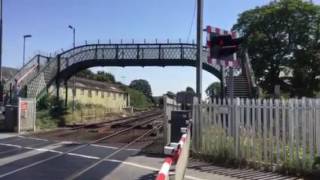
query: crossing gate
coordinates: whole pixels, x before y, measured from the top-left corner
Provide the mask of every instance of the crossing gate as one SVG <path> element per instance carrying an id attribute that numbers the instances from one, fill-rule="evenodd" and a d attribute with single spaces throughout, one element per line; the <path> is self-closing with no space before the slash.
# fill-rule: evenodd
<path id="1" fill-rule="evenodd" d="M 19 98 L 18 107 L 18 133 L 33 131 L 35 131 L 36 127 L 35 123 L 36 121 L 36 99 L 34 98 Z"/>

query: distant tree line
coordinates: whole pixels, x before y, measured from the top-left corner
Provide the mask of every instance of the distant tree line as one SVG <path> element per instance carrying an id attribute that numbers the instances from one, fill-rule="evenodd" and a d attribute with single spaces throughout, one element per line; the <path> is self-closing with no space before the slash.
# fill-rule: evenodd
<path id="1" fill-rule="evenodd" d="M 78 72 L 76 76 L 79 77 L 85 78 L 93 80 L 95 80 L 103 82 L 114 83 L 116 82 L 115 79 L 114 75 L 110 73 L 102 71 L 98 71 L 97 73 L 92 72 L 90 69 L 87 69 L 83 70 L 79 72 Z"/>

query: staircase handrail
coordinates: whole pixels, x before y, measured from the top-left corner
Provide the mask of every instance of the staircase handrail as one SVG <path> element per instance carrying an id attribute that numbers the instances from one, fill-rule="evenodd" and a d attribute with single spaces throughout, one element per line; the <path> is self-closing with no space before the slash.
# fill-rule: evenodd
<path id="1" fill-rule="evenodd" d="M 45 71 L 49 68 L 51 68 L 51 64 L 57 61 L 53 60 L 50 60 L 46 65 L 46 66 L 39 71 L 36 76 L 33 77 L 29 82 L 29 84 L 35 80 L 40 76 L 45 73 Z M 36 97 L 40 94 L 42 94 L 43 90 L 43 88 L 37 95 L 36 93 Z M 53 58 L 49 58 L 52 59 L 56 59 L 54 56 Z M 53 77 L 49 80 L 51 81 L 53 78 Z M 48 85 L 49 84 L 45 85 L 48 86 Z"/>
<path id="2" fill-rule="evenodd" d="M 17 78 L 24 75 L 22 74 L 26 74 L 24 73 L 28 71 L 33 67 L 29 65 L 35 62 L 38 63 L 38 58 L 42 57 L 45 58 L 49 58 L 40 54 L 38 54 L 36 55 L 32 58 L 21 68 L 15 73 L 15 75 L 6 82 L 5 81 L 5 86 L 4 86 L 7 90 L 10 88 L 10 84 L 14 83 L 16 79 L 19 79 Z M 25 68 L 29 66 L 30 66 L 30 68 Z"/>
<path id="3" fill-rule="evenodd" d="M 249 90 L 250 94 L 254 93 L 256 94 L 253 94 L 255 97 L 257 92 L 252 92 L 253 90 L 257 90 L 257 85 L 256 85 L 254 72 L 252 68 L 249 56 L 247 52 L 245 52 L 244 65 L 246 75 L 249 85 Z"/>

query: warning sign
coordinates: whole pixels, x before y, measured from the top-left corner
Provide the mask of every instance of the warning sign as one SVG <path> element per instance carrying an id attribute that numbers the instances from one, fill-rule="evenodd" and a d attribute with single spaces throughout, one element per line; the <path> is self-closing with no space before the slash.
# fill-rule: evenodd
<path id="1" fill-rule="evenodd" d="M 21 111 L 27 111 L 28 109 L 28 102 L 24 101 L 20 101 L 20 105 Z"/>
<path id="2" fill-rule="evenodd" d="M 19 103 L 18 120 L 18 132 L 34 131 L 35 129 L 36 110 L 36 101 L 35 99 L 27 98 L 19 98 Z"/>

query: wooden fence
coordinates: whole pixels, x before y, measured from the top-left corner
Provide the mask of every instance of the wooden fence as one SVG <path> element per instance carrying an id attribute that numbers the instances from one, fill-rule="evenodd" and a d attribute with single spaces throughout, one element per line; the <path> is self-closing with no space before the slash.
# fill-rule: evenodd
<path id="1" fill-rule="evenodd" d="M 194 123 L 193 130 L 193 150 L 198 153 L 210 156 L 214 159 L 223 161 L 230 160 L 236 160 L 236 162 L 244 162 L 252 164 L 256 166 L 279 167 L 289 169 L 294 169 L 307 170 L 311 169 L 315 158 L 320 156 L 320 99 L 307 99 L 290 99 L 286 100 L 270 99 L 234 99 L 232 103 L 230 99 L 225 99 L 199 105 L 194 105 L 193 114 Z M 201 121 L 199 118 L 199 113 L 201 113 Z"/>

